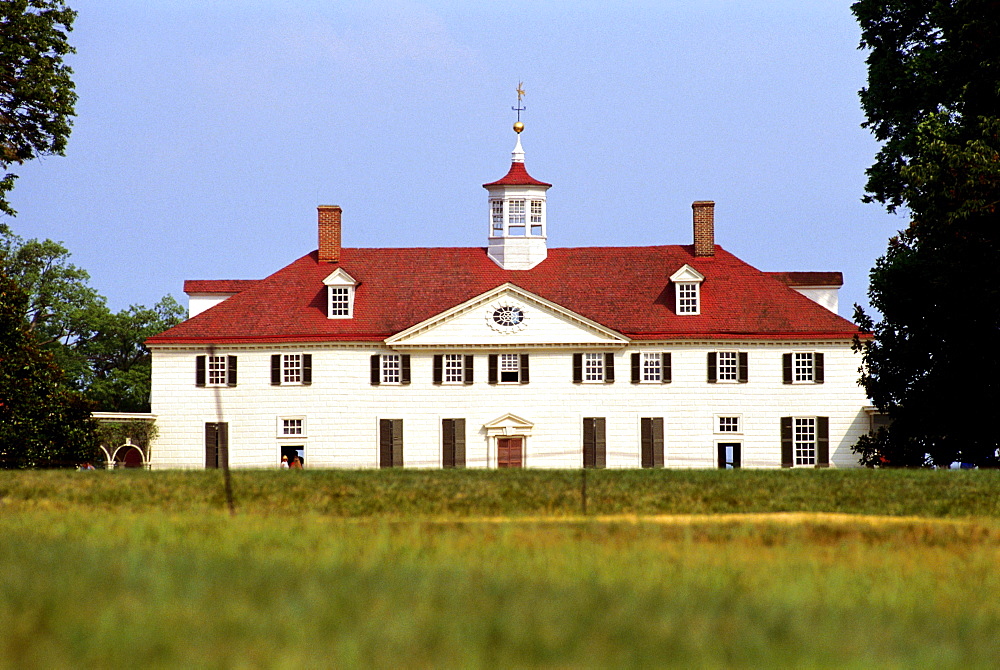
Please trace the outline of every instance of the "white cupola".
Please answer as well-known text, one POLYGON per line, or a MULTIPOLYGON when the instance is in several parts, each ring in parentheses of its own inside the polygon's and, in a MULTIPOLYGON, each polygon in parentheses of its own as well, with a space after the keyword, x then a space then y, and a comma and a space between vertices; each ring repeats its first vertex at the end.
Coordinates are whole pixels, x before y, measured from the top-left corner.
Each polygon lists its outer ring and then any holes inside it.
POLYGON ((512 154, 512 162, 509 172, 500 180, 482 185, 488 190, 489 220, 488 256, 505 270, 529 270, 547 258, 546 235, 546 192, 552 185, 535 179, 527 173, 524 163, 524 153, 519 136, 525 126, 518 120, 514 125, 517 141, 512 154))

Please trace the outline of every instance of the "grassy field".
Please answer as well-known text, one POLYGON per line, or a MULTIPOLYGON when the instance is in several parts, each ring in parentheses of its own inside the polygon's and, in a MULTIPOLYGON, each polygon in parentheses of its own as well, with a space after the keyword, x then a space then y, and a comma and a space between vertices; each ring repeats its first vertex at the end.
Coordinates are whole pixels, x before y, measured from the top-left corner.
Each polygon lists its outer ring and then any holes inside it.
POLYGON ((588 516, 581 516, 580 472, 303 471, 233 473, 236 515, 226 513, 218 472, 0 472, 0 667, 216 667, 775 666, 988 667, 999 657, 1000 473, 981 471, 929 472, 848 471, 802 472, 588 472, 588 516))

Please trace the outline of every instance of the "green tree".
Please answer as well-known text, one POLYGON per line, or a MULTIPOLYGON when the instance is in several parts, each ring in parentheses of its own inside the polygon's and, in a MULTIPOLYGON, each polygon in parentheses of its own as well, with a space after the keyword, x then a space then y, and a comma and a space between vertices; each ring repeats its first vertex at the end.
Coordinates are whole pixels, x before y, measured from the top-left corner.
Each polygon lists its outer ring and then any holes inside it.
POLYGON ((1000 3, 981 0, 860 0, 852 8, 862 27, 862 47, 869 49, 869 86, 860 92, 868 127, 883 144, 868 174, 866 201, 882 202, 890 212, 904 207, 912 217, 910 227, 894 238, 871 272, 870 303, 882 316, 878 321, 856 308, 856 321, 874 337, 857 345, 863 354, 862 382, 874 403, 892 419, 891 427, 876 436, 863 438, 855 448, 866 465, 886 459, 893 465, 947 464, 956 460, 987 466, 996 465, 1000 437, 990 424, 1000 398, 1000 360, 994 355, 1000 340, 1000 102, 1000 3))
POLYGON ((71 77, 72 71, 62 60, 74 51, 67 41, 76 14, 59 0, 3 0, 0 4, 0 213, 15 214, 6 197, 18 175, 7 171, 10 167, 42 155, 63 154, 70 131, 77 97, 71 77))
POLYGON ((74 466, 94 459, 98 446, 95 422, 91 417, 92 404, 78 392, 70 389, 64 384, 63 375, 50 354, 39 347, 23 318, 28 302, 27 295, 12 278, 0 273, 0 468, 55 467, 74 466))
POLYGON ((109 311, 105 299, 89 286, 89 273, 69 262, 70 254, 61 244, 48 240, 23 240, 0 223, 0 270, 16 281, 26 295, 23 319, 39 346, 52 354, 55 362, 65 373, 65 382, 96 402, 100 411, 148 411, 151 368, 150 356, 143 343, 146 338, 179 323, 186 311, 169 295, 150 308, 134 305, 117 313, 109 311))
POLYGON ((86 396, 97 403, 101 411, 148 412, 150 408, 151 356, 144 343, 147 338, 175 325, 184 319, 185 310, 172 296, 166 296, 151 308, 134 305, 115 314, 106 309, 97 313, 90 325, 94 334, 77 345, 76 350, 87 362, 86 396))

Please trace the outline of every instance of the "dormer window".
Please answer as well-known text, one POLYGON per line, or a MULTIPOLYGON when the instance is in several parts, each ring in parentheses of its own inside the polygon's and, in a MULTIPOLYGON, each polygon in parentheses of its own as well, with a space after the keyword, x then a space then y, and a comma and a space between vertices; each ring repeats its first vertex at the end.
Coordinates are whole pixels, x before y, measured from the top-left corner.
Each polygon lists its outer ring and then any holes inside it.
POLYGON ((699 314, 699 284, 695 283, 679 283, 676 285, 677 297, 677 314, 699 314))
POLYGON ((346 319, 353 318, 353 310, 355 290, 357 283, 353 278, 342 269, 339 268, 325 279, 323 283, 327 286, 328 318, 333 319, 346 319))
POLYGON ((685 265, 669 278, 673 282, 675 291, 675 312, 679 315, 699 315, 701 306, 700 286, 705 277, 699 272, 689 265, 685 265))

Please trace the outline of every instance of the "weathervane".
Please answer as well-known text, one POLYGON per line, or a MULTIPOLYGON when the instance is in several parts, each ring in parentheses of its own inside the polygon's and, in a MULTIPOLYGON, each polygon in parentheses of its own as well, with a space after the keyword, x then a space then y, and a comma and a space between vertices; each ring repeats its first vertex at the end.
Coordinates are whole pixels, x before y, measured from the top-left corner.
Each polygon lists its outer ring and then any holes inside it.
POLYGON ((523 82, 519 82, 516 91, 518 100, 516 106, 511 109, 517 112, 517 120, 513 127, 514 131, 519 134, 523 130, 524 126, 520 119, 520 112, 525 110, 526 108, 522 106, 522 100, 525 93, 523 89, 523 82))

